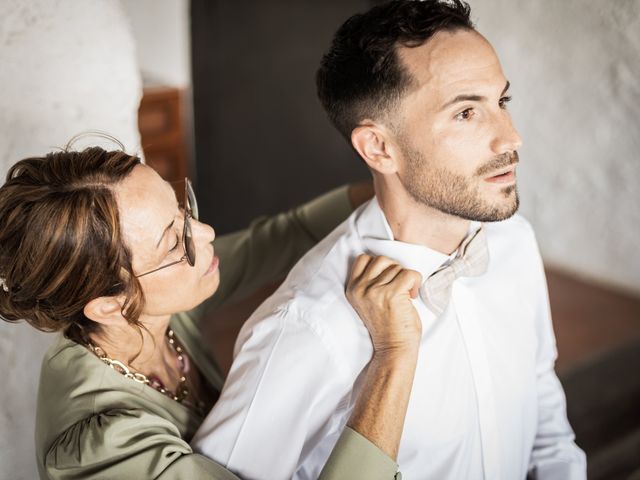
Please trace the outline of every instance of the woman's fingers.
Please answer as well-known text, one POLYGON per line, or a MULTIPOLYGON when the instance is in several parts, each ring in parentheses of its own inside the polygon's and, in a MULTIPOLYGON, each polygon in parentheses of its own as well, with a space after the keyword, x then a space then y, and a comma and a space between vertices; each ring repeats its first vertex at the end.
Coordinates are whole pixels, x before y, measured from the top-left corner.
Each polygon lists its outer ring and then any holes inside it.
POLYGON ((421 275, 417 272, 405 269, 387 257, 374 257, 367 255, 360 255, 354 263, 346 293, 349 301, 360 317, 369 332, 376 352, 405 351, 417 348, 421 337, 421 323, 416 310, 410 299, 417 297, 421 282, 421 275))
POLYGON ((366 254, 362 254, 357 257, 352 266, 350 278, 351 281, 358 281, 364 272, 369 263, 373 257, 366 254))
POLYGON ((375 285, 388 283, 394 279, 397 274, 401 271, 401 267, 388 258, 383 256, 373 257, 367 254, 362 254, 357 257, 352 266, 351 272, 347 288, 347 293, 352 294, 357 291, 363 294, 366 290, 375 285))
POLYGON ((383 286, 388 284, 394 282, 399 273, 403 270, 401 266, 397 264, 391 264, 377 276, 369 281, 369 286, 383 286))
POLYGON ((415 298, 418 296, 419 290, 422 284, 422 275, 416 271, 407 269, 401 269, 401 271, 396 275, 391 284, 394 288, 395 292, 401 293, 404 292, 409 292, 411 298, 415 298))
POLYGON ((402 291, 410 292, 411 297, 415 298, 418 294, 421 283, 421 277, 419 273, 412 270, 404 269, 398 264, 387 257, 381 256, 376 257, 366 254, 361 254, 355 260, 352 268, 349 282, 351 289, 359 287, 364 291, 371 287, 380 287, 391 283, 389 290, 395 293, 402 291))
POLYGON ((389 267, 395 264, 392 260, 387 257, 381 256, 376 257, 370 257, 371 259, 369 263, 365 269, 363 273, 363 278, 370 284, 376 281, 379 276, 389 267))

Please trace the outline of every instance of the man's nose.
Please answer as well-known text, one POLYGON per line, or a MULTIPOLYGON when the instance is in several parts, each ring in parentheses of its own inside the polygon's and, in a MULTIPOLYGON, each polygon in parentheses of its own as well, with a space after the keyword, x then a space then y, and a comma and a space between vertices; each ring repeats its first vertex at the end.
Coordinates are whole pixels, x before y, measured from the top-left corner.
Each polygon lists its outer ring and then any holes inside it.
POLYGON ((493 152, 498 155, 518 150, 522 144, 522 139, 513 125, 510 115, 506 112, 503 111, 495 131, 495 135, 491 145, 493 152))

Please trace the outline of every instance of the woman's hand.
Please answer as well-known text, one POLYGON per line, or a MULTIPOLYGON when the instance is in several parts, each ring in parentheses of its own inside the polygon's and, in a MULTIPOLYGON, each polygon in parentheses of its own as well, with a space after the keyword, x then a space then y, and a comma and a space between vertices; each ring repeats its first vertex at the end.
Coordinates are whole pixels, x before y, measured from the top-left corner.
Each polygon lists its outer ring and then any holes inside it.
POLYGON ((354 262, 346 290, 347 298, 362 320, 369 332, 372 340, 375 355, 391 355, 408 351, 417 351, 421 336, 421 321, 410 299, 417 297, 423 279, 417 271, 405 269, 385 256, 373 257, 363 253, 354 262))
POLYGON ((359 256, 354 263, 346 290, 347 298, 362 320, 369 332, 373 343, 374 353, 367 367, 361 388, 348 423, 350 427, 368 439, 395 461, 397 456, 417 362, 421 335, 421 321, 411 299, 417 297, 422 280, 421 275, 417 272, 403 268, 386 257, 373 257, 365 254, 359 256))

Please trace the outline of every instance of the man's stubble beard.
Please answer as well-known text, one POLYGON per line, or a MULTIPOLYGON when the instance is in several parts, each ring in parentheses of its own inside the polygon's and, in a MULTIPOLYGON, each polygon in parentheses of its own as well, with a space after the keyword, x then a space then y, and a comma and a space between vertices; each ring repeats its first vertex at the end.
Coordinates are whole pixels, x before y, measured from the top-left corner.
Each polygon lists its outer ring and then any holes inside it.
MULTIPOLYGON (((414 200, 444 213, 471 221, 488 222, 494 222, 504 220, 514 215, 519 207, 519 195, 515 184, 502 188, 501 193, 505 199, 505 203, 492 204, 484 200, 478 186, 473 186, 469 178, 441 168, 432 167, 421 153, 408 147, 405 142, 403 146, 403 153, 407 161, 406 174, 399 177, 402 184, 407 192, 414 200)), ((512 154, 499 155, 478 169, 472 178, 481 181, 482 176, 518 162, 517 151, 512 154)))

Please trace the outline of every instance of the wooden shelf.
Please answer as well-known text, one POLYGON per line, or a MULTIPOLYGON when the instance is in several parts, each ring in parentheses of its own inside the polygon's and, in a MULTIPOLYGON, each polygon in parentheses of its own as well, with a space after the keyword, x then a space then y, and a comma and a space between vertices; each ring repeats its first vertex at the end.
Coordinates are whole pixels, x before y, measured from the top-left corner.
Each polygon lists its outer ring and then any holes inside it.
POLYGON ((186 148, 183 107, 183 91, 175 87, 148 87, 144 89, 139 111, 138 122, 141 137, 141 142, 147 164, 153 168, 166 180, 175 184, 176 195, 181 199, 184 178, 189 175, 188 160, 186 148))

